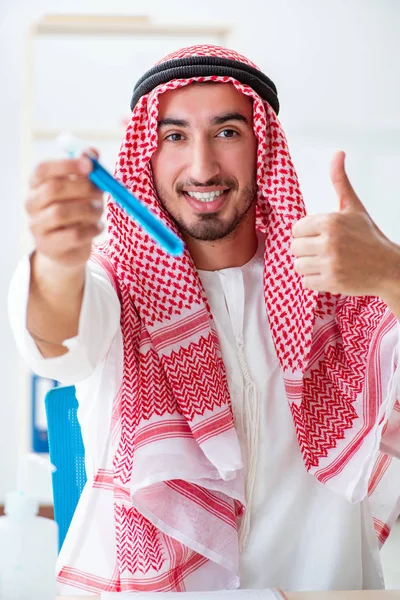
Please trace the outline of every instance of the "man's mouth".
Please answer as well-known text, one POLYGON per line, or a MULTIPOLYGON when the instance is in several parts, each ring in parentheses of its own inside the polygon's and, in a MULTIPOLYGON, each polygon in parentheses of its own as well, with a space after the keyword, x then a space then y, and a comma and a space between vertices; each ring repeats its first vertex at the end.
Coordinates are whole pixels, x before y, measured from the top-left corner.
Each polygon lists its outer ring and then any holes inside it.
POLYGON ((222 188, 208 191, 183 190, 183 194, 190 207, 197 212, 205 212, 209 213, 216 212, 222 208, 226 200, 230 190, 229 188, 222 188))

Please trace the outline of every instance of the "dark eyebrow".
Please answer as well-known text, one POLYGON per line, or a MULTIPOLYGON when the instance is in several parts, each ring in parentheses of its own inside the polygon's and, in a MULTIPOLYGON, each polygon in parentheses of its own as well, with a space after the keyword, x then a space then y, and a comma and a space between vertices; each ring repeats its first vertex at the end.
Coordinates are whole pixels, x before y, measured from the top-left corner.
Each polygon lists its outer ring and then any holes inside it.
POLYGON ((223 114, 213 118, 211 121, 213 125, 221 125, 228 121, 234 120, 242 122, 246 124, 250 124, 247 118, 242 114, 238 112, 229 112, 224 114, 223 114))
POLYGON ((189 126, 189 122, 185 120, 181 119, 171 118, 165 118, 158 121, 158 128, 160 128, 164 126, 187 127, 189 126))
MULTIPOLYGON (((211 123, 214 125, 221 125, 229 121, 236 120, 244 123, 249 124, 248 119, 242 114, 238 112, 228 112, 217 116, 211 119, 211 123)), ((189 127, 189 123, 187 120, 174 118, 172 117, 168 117, 158 121, 158 128, 168 126, 183 127, 181 128, 189 127)))

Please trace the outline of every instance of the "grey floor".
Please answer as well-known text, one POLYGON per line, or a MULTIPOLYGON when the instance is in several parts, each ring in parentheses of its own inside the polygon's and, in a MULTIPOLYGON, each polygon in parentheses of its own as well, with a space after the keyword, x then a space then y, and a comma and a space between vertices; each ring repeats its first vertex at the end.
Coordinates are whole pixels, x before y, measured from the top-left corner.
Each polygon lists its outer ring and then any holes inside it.
POLYGON ((387 541, 384 545, 381 552, 385 580, 387 589, 393 589, 400 590, 400 520, 398 520, 391 533, 387 541))

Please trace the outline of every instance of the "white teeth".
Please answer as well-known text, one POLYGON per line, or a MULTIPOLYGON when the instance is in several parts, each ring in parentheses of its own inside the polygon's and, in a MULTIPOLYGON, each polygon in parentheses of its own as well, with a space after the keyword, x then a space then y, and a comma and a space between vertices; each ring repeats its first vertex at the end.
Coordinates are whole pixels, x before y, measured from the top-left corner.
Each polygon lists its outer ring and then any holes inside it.
POLYGON ((210 202, 212 201, 224 193, 224 191, 215 191, 211 192, 204 192, 206 193, 198 192, 186 192, 188 195, 200 201, 205 202, 210 202))

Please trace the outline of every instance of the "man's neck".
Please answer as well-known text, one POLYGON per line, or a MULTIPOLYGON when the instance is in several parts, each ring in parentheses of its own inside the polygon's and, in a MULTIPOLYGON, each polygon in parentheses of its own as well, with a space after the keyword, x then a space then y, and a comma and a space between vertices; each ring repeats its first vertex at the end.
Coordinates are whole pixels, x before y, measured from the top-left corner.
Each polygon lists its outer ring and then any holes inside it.
POLYGON ((247 263, 256 254, 258 242, 255 225, 255 215, 248 214, 246 217, 233 233, 222 239, 215 241, 209 241, 197 240, 189 237, 185 237, 185 241, 195 265, 198 270, 213 271, 234 267, 240 267, 247 263))

